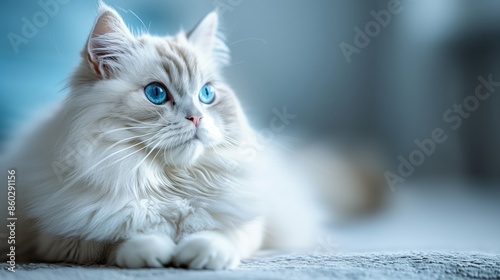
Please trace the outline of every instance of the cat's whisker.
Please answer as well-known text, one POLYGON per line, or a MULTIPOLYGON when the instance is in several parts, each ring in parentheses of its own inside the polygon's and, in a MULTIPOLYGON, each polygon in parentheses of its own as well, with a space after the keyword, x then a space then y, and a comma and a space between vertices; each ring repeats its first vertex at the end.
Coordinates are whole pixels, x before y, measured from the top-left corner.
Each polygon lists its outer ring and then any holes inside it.
POLYGON ((220 144, 220 145, 224 147, 229 148, 236 150, 238 148, 240 148, 236 145, 228 142, 224 142, 220 144))
POLYGON ((153 123, 148 123, 141 121, 138 120, 128 116, 126 116, 115 114, 116 115, 112 115, 109 117, 114 117, 120 119, 133 121, 133 122, 149 126, 154 127, 161 127, 158 125, 153 123))
MULTIPOLYGON (((71 179, 70 183, 65 183, 63 187, 56 192, 55 192, 53 196, 56 197, 60 194, 61 194, 68 188, 69 188, 85 176, 92 172, 98 166, 103 162, 113 156, 124 151, 140 145, 149 140, 150 139, 146 139, 146 140, 141 141, 131 146, 126 147, 120 150, 114 152, 108 155, 80 174, 76 177, 71 179)), ((137 136, 137 137, 146 136, 144 135, 139 135, 141 136, 137 136)), ((115 146, 120 143, 115 143, 114 146, 115 146)), ((109 147, 106 151, 110 149, 109 147)))
MULTIPOLYGON (((115 161, 108 165, 109 166, 111 166, 134 154, 140 151, 150 147, 154 142, 152 142, 148 144, 143 145, 145 146, 141 148, 119 159, 115 161)), ((143 144, 151 139, 147 139, 125 148, 110 155, 110 156, 122 152, 138 145, 143 144)), ((100 162, 108 158, 109 158, 109 156, 104 159, 100 161, 100 162)), ((152 137, 153 139, 156 135, 152 137)))
POLYGON ((236 151, 241 150, 241 148, 234 144, 228 142, 224 142, 220 144, 222 147, 232 150, 236 151))
POLYGON ((141 23, 145 29, 148 34, 149 32, 149 28, 146 27, 146 26, 140 17, 136 15, 133 11, 129 9, 128 11, 136 17, 141 23))
POLYGON ((224 135, 224 140, 228 141, 228 142, 237 144, 240 142, 235 139, 227 135, 224 135))
POLYGON ((105 149, 103 153, 104 153, 115 147, 120 144, 126 142, 130 140, 147 136, 157 133, 158 132, 147 132, 149 133, 144 133, 146 134, 132 136, 118 141, 113 144, 105 149))
POLYGON ((147 168, 150 169, 155 160, 158 155, 163 149, 162 148, 158 149, 158 150, 150 163, 149 167, 147 168))
POLYGON ((167 123, 169 123, 169 121, 168 121, 163 117, 161 113, 157 111, 157 113, 160 117, 160 118, 166 122, 167 123))
POLYGON ((223 144, 228 145, 235 148, 240 148, 241 144, 241 143, 234 139, 230 137, 226 137, 228 136, 224 137, 224 139, 223 144))
MULTIPOLYGON (((117 160, 110 164, 108 165, 111 166, 112 166, 128 157, 141 151, 148 148, 149 147, 151 143, 149 144, 143 145, 145 146, 137 150, 132 152, 125 156, 117 160)), ((136 170, 134 169, 133 169, 131 170, 136 170)), ((145 142, 144 140, 143 142, 145 142)))
POLYGON ((134 171, 138 169, 141 165, 147 158, 157 147, 160 143, 161 145, 162 140, 161 138, 157 138, 159 139, 155 142, 157 142, 154 146, 146 155, 132 170, 134 171))
POLYGON ((134 127, 130 126, 132 127, 124 127, 115 129, 108 131, 102 132, 101 135, 105 135, 113 132, 126 130, 135 129, 154 128, 150 126, 134 127))
POLYGON ((219 147, 225 148, 227 150, 236 152, 240 152, 244 149, 238 145, 225 141, 221 143, 220 142, 219 147))

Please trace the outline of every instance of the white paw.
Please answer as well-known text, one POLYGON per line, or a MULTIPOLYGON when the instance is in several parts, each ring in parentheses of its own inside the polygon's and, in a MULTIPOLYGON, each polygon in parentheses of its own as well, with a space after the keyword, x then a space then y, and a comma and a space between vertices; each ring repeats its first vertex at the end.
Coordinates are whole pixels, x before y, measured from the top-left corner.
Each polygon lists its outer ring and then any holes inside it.
POLYGON ((147 235, 143 235, 132 238, 123 242, 119 247, 116 253, 116 264, 121 267, 128 268, 134 268, 149 267, 160 268, 167 264, 171 261, 175 247, 175 244, 169 236, 161 234, 151 234, 147 235))
POLYGON ((192 235, 185 237, 177 246, 175 250, 175 263, 179 266, 186 266, 191 269, 210 269, 214 270, 235 268, 240 263, 240 258, 237 250, 231 242, 227 238, 220 234, 215 232, 199 232, 192 235))

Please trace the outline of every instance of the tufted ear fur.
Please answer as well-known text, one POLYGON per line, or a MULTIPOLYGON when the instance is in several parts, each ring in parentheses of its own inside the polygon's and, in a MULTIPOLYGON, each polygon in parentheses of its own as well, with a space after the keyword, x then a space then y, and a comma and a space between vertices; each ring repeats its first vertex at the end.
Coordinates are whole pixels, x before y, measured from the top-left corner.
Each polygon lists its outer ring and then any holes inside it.
POLYGON ((229 54, 229 49, 223 40, 223 36, 219 31, 219 19, 216 12, 211 12, 196 25, 187 35, 189 42, 206 55, 214 59, 214 61, 220 66, 228 65, 230 57, 229 54))
POLYGON ((126 26, 119 14, 113 9, 101 2, 99 9, 99 14, 95 22, 91 33, 87 41, 86 49, 87 55, 87 59, 91 68, 95 74, 103 78, 108 78, 113 76, 120 68, 120 60, 131 46, 135 39, 126 26))

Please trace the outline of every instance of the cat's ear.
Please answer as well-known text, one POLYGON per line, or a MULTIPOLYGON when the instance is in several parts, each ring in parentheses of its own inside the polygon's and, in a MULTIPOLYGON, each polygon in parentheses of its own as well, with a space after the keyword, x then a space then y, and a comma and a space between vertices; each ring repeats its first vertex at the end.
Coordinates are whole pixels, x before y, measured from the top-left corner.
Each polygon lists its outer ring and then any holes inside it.
POLYGON ((134 38, 118 13, 113 9, 101 2, 98 16, 95 22, 87 42, 86 49, 86 57, 92 70, 99 76, 103 78, 109 78, 119 70, 121 58, 126 54, 134 38))
POLYGON ((207 55, 213 58, 218 65, 223 66, 228 64, 230 58, 229 53, 229 49, 225 43, 222 35, 219 31, 219 18, 216 12, 211 12, 196 25, 187 35, 188 41, 201 51, 207 55))

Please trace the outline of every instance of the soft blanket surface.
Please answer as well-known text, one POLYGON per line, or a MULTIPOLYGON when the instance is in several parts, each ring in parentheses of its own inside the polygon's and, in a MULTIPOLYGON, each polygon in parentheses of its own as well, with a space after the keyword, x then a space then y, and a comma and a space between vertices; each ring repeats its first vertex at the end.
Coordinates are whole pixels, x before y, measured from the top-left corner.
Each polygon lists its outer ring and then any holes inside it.
POLYGON ((422 186, 401 188, 394 194, 393 201, 382 211, 373 217, 358 220, 336 226, 324 236, 318 236, 316 249, 311 253, 302 253, 264 252, 255 257, 244 261, 236 270, 226 271, 192 271, 174 268, 154 269, 121 269, 116 267, 96 266, 80 266, 65 264, 24 264, 17 266, 15 274, 6 270, 8 264, 0 264, 0 279, 67 280, 92 279, 114 280, 199 279, 203 280, 222 279, 285 279, 289 280, 318 279, 500 279, 500 220, 497 215, 500 211, 500 192, 477 192, 470 188, 460 191, 456 189, 439 188, 431 185, 426 189, 422 186))
MULTIPOLYGON (((271 255, 245 260, 238 269, 229 271, 191 271, 183 269, 170 268, 160 269, 122 269, 114 267, 98 266, 81 266, 57 264, 26 264, 18 266, 15 273, 4 270, 0 272, 0 279, 31 279, 44 280, 97 279, 116 280, 139 279, 149 280, 158 279, 201 279, 205 280, 216 279, 287 279, 291 280, 308 279, 500 279, 500 254, 448 252, 394 252, 392 253, 343 253, 323 255, 271 255)), ((7 265, 1 265, 5 269, 7 265)))

